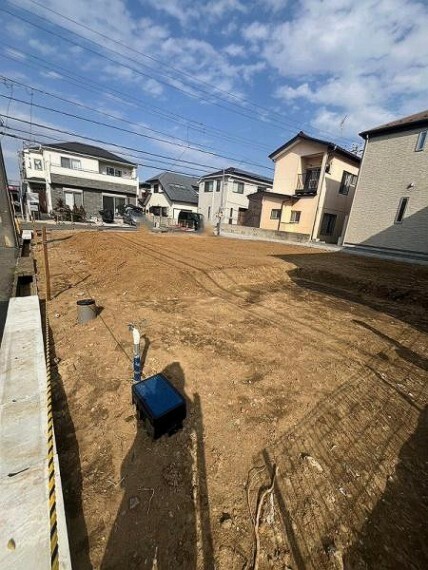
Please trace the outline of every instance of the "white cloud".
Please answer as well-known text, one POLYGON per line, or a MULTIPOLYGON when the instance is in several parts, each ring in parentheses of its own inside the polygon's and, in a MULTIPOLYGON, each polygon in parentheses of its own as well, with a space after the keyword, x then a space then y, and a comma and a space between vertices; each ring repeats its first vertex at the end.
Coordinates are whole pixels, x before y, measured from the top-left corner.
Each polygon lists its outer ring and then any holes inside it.
POLYGON ((62 75, 52 70, 48 70, 50 71, 41 71, 40 74, 43 77, 49 79, 57 80, 58 79, 62 79, 62 75))
POLYGON ((53 54, 57 51, 57 48, 46 42, 44 42, 34 38, 30 38, 28 42, 28 45, 32 48, 40 53, 45 56, 53 54))
POLYGON ((182 26, 187 26, 195 22, 216 22, 233 13, 247 13, 247 8, 245 3, 240 0, 199 0, 196 2, 193 0, 168 0, 164 1, 154 0, 149 0, 152 7, 178 20, 182 26))
POLYGON ((18 50, 11 48, 5 48, 4 51, 5 54, 15 59, 18 59, 23 60, 27 59, 25 54, 24 54, 18 50))
POLYGON ((242 33, 243 37, 247 40, 251 42, 259 42, 268 39, 271 32, 270 29, 270 25, 255 21, 246 27, 244 29, 242 33))
POLYGON ((241 34, 249 43, 250 48, 255 46, 266 62, 285 79, 274 95, 287 102, 308 101, 319 106, 313 124, 319 128, 339 124, 346 114, 347 118, 340 132, 347 136, 353 136, 362 129, 377 125, 397 115, 420 111, 421 94, 425 92, 428 76, 428 43, 425 38, 428 27, 428 5, 411 0, 329 0, 322 2, 314 0, 301 0, 291 19, 277 23, 254 22, 241 34))
MULTIPOLYGON (((239 85, 252 79, 266 64, 259 61, 234 66, 231 62, 232 52, 218 50, 205 39, 195 39, 190 33, 179 37, 172 35, 167 25, 158 23, 146 15, 136 19, 128 9, 125 0, 109 0, 107 9, 105 0, 76 0, 70 2, 63 0, 45 0, 44 5, 47 10, 38 7, 26 0, 16 0, 19 4, 88 39, 96 42, 98 46, 90 46, 98 51, 107 48, 114 50, 105 52, 109 58, 119 59, 121 63, 108 63, 85 51, 82 47, 66 45, 58 49, 58 58, 65 61, 72 52, 80 71, 93 72, 103 68, 102 80, 109 81, 119 79, 156 97, 163 94, 165 90, 164 82, 174 85, 191 94, 195 93, 196 83, 189 75, 198 80, 213 84, 222 90, 239 94, 239 85), (156 59, 172 63, 173 69, 158 64, 156 59), (85 27, 85 25, 103 34, 103 38, 85 27), (59 14, 78 22, 81 26, 63 18, 59 14), (180 70, 188 75, 180 75, 180 70), (152 54, 155 60, 149 59, 152 54)), ((241 0, 212 0, 197 4, 190 0, 172 0, 165 3, 156 3, 156 8, 176 13, 176 17, 199 19, 205 21, 216 21, 228 13, 244 13, 247 9, 241 0)), ((50 48, 38 39, 30 38, 34 48, 46 51, 50 48)), ((237 44, 233 44, 232 53, 245 52, 237 44)), ((209 90, 208 85, 201 88, 209 90)))
POLYGON ((235 43, 227 45, 224 49, 223 47, 223 52, 232 57, 246 57, 247 55, 247 51, 243 45, 235 44, 233 44, 235 43))

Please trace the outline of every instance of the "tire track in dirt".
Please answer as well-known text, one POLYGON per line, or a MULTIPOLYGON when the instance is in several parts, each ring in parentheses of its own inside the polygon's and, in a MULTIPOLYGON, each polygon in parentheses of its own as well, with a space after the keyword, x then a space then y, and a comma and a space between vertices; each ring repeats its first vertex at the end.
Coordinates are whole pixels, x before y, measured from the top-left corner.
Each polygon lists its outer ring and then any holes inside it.
MULTIPOLYGON (((166 266, 173 267, 193 279, 197 285, 211 295, 216 296, 248 315, 278 329, 284 334, 285 330, 293 336, 306 339, 311 338, 313 342, 317 342, 319 334, 324 335, 324 342, 329 345, 328 350, 335 355, 339 354, 346 358, 347 354, 348 342, 335 335, 329 329, 327 337, 325 329, 313 325, 308 325, 305 321, 287 313, 281 313, 253 304, 249 306, 247 300, 236 293, 232 292, 221 285, 208 273, 207 268, 198 267, 178 257, 168 256, 169 250, 162 247, 158 249, 122 236, 114 236, 120 241, 128 243, 137 251, 141 251, 166 266), (283 317, 283 321, 272 318, 272 314, 283 317), (293 325, 301 328, 301 335, 293 325), (163 259, 159 259, 159 250, 161 252, 163 259), (183 267, 188 267, 191 271, 186 271, 183 267), (292 325, 286 322, 292 320, 292 325)), ((363 357, 372 357, 371 353, 360 350, 363 357)), ((362 365, 363 361, 353 361, 362 365)), ((286 339, 290 342, 290 336, 286 339)))

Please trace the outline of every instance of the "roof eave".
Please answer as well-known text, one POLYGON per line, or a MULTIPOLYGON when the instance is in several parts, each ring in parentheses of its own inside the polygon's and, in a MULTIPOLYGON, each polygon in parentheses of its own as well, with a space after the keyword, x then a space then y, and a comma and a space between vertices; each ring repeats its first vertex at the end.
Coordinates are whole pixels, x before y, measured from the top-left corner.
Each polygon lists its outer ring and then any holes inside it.
POLYGON ((371 137, 376 136, 380 136, 386 134, 390 134, 398 132, 414 130, 423 127, 428 127, 428 119, 423 119, 423 120, 411 122, 412 123, 404 123, 399 125, 395 125, 388 127, 380 127, 360 132, 358 135, 365 139, 369 134, 371 137))

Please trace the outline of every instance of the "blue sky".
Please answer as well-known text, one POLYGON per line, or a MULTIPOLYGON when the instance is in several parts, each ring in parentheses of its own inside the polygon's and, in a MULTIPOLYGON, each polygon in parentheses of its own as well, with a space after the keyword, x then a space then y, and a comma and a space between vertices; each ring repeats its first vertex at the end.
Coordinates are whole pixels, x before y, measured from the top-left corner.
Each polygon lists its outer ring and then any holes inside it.
MULTIPOLYGON (((301 130, 318 137, 331 140, 348 148, 359 142, 359 131, 427 108, 428 62, 428 3, 409 0, 300 0, 192 0, 0 0, 3 31, 0 41, 0 112, 6 133, 40 142, 75 140, 77 136, 56 132, 56 128, 104 142, 99 144, 140 163, 139 175, 142 180, 165 168, 200 175, 213 169, 235 166, 269 176, 273 171, 267 155, 301 130)), ((10 179, 18 178, 17 152, 23 142, 3 135, 1 141, 10 179)))

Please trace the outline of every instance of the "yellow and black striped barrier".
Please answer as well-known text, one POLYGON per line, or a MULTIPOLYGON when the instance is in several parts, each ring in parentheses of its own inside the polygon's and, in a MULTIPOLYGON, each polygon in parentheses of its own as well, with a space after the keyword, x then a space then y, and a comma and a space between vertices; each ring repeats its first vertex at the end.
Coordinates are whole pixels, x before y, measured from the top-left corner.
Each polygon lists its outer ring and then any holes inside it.
POLYGON ((50 540, 51 562, 51 570, 59 570, 58 535, 57 522, 56 499, 54 449, 55 445, 54 438, 54 428, 53 419, 52 396, 51 363, 49 325, 46 307, 45 328, 46 365, 47 381, 47 403, 48 425, 48 479, 49 501, 50 523, 50 540))

